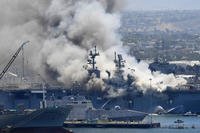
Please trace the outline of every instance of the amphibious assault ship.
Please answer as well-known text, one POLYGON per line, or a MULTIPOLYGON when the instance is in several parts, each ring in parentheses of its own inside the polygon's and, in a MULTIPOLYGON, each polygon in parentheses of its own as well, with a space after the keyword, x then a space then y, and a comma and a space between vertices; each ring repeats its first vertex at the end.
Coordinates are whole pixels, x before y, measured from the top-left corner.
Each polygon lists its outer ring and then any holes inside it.
MULTIPOLYGON (((12 89, 9 85, 2 87, 0 94, 0 109, 2 110, 23 108, 28 109, 36 109, 40 108, 40 102, 42 99, 44 92, 47 100, 62 100, 64 97, 74 95, 84 95, 87 99, 92 101, 92 105, 95 109, 114 110, 117 108, 123 110, 135 110, 143 112, 154 112, 157 107, 162 107, 163 112, 176 113, 183 113, 191 111, 193 113, 200 113, 200 90, 196 89, 186 89, 180 88, 175 90, 169 87, 166 91, 162 92, 163 93, 150 91, 149 93, 144 93, 131 84, 134 80, 134 77, 127 75, 127 78, 125 78, 121 75, 124 75, 123 69, 125 65, 125 62, 122 55, 115 53, 113 66, 114 65, 116 66, 116 70, 111 78, 111 72, 107 71, 108 78, 104 79, 103 80, 106 85, 105 91, 101 92, 97 90, 90 92, 85 91, 84 87, 75 81, 72 87, 68 87, 57 85, 56 86, 46 82, 42 81, 38 83, 29 83, 28 87, 22 88, 16 85, 12 85, 12 89), (124 91, 124 95, 120 95, 115 97, 108 97, 107 91, 111 88, 115 88, 113 90, 116 92, 120 91, 124 91)), ((101 77, 101 72, 96 66, 96 56, 100 56, 95 46, 94 52, 91 50, 89 54, 88 64, 92 66, 91 68, 87 69, 88 73, 88 80, 91 76, 96 75, 96 79, 101 77)), ((7 72, 3 70, 4 74, 7 72)))

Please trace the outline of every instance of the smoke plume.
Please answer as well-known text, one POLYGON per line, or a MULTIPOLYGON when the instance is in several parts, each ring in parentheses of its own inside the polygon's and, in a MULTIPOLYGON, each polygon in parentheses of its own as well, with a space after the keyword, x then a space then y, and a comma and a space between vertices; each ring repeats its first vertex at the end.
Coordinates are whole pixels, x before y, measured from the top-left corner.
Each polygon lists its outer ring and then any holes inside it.
MULTIPOLYGON (((120 26, 120 17, 119 12, 123 6, 123 0, 42 0, 1 0, 0 3, 0 47, 1 45, 0 56, 5 58, 0 58, 0 62, 2 63, 1 67, 5 65, 11 54, 15 51, 22 41, 30 40, 31 44, 25 47, 26 57, 29 62, 26 67, 42 75, 43 77, 55 79, 59 82, 61 82, 67 86, 69 86, 75 81, 81 82, 87 78, 87 72, 83 67, 86 63, 88 53, 91 48, 96 45, 101 55, 97 59, 98 61, 97 66, 102 72, 102 79, 95 79, 95 77, 88 82, 88 86, 94 86, 93 84, 95 83, 102 88, 105 89, 105 85, 102 80, 103 78, 107 78, 106 69, 113 73, 115 69, 113 62, 113 54, 114 50, 118 51, 123 54, 124 54, 127 61, 127 65, 125 69, 125 74, 130 74, 136 77, 136 84, 142 88, 148 88, 150 77, 152 80, 152 87, 162 91, 168 86, 173 86, 186 82, 181 79, 177 79, 172 75, 166 75, 158 73, 152 73, 148 70, 148 66, 145 62, 137 63, 134 58, 130 57, 124 49, 120 40, 120 36, 117 32, 120 26), (128 68, 133 66, 136 72, 131 72, 128 68)), ((115 91, 109 90, 110 93, 115 91)))

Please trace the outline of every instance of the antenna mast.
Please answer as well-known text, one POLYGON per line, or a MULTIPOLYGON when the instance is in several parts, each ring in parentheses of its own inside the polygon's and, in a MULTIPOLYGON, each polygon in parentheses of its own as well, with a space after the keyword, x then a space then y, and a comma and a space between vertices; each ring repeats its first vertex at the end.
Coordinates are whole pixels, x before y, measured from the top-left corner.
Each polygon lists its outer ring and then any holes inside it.
POLYGON ((96 60, 96 56, 99 56, 99 52, 97 52, 97 49, 95 45, 94 51, 91 50, 89 55, 90 57, 90 59, 88 59, 88 64, 92 65, 92 69, 95 70, 96 69, 95 65, 96 63, 95 58, 96 60))
POLYGON ((96 74, 97 77, 100 78, 100 72, 95 65, 96 65, 96 60, 95 60, 97 56, 99 56, 100 55, 98 51, 97 53, 97 49, 95 45, 94 51, 90 50, 88 62, 88 64, 92 65, 92 69, 90 69, 88 70, 90 77, 93 73, 96 74))

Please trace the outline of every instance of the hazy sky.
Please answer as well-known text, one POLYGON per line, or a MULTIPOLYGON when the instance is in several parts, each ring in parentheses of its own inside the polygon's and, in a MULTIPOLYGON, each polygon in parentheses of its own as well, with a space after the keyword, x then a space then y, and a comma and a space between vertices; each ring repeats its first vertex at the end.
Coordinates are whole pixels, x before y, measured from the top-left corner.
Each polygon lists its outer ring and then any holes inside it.
POLYGON ((127 8, 125 9, 134 10, 164 10, 162 9, 167 10, 187 10, 196 9, 200 9, 200 0, 126 0, 128 1, 127 8))

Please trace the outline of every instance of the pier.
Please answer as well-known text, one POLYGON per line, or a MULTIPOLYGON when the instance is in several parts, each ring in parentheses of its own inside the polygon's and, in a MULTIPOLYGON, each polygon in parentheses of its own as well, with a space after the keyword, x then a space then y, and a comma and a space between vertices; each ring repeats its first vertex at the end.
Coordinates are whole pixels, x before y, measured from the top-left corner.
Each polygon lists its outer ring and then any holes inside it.
POLYGON ((67 121, 65 122, 64 123, 64 127, 69 128, 161 128, 160 123, 142 123, 126 122, 93 122, 95 123, 91 122, 92 123, 88 122, 77 122, 71 121, 67 121))
POLYGON ((30 128, 13 128, 7 127, 9 128, 0 129, 0 133, 73 133, 73 131, 64 129, 63 127, 46 127, 30 128))

